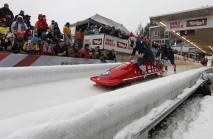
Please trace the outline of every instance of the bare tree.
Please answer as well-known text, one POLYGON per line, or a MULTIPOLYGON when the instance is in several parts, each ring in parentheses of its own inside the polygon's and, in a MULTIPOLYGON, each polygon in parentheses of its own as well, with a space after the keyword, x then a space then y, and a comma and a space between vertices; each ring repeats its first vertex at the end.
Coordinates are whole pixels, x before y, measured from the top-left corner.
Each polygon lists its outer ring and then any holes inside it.
POLYGON ((142 23, 139 23, 138 27, 135 32, 137 35, 143 35, 144 31, 144 29, 142 25, 142 23))

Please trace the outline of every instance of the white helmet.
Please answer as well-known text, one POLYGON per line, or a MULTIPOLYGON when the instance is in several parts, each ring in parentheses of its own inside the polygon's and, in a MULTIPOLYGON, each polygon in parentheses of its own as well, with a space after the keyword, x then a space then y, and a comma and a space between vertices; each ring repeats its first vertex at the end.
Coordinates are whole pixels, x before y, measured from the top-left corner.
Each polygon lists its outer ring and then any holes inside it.
POLYGON ((8 33, 7 38, 15 38, 15 37, 13 33, 8 33))

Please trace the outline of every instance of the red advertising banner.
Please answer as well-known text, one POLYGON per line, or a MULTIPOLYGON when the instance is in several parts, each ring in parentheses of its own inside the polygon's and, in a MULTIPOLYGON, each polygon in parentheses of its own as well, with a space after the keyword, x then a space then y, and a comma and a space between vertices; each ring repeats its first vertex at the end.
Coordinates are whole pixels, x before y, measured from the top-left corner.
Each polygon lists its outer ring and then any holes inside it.
POLYGON ((202 18, 204 19, 189 20, 187 20, 187 25, 185 26, 190 27, 199 26, 203 26, 207 25, 207 18, 202 18))

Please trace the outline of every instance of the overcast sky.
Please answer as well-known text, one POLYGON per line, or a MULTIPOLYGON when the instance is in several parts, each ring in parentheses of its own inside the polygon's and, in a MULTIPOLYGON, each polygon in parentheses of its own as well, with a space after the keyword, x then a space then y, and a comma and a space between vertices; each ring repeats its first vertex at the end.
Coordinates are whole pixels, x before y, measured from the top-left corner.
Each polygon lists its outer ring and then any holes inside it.
POLYGON ((78 21, 83 20, 96 14, 97 13, 101 15, 111 19, 119 23, 121 23, 130 31, 136 32, 135 31, 140 22, 141 22, 144 27, 149 21, 149 17, 152 16, 175 12, 197 8, 208 5, 213 5, 213 0, 145 0, 86 0, 1 0, 1 4, 3 8, 4 3, 8 3, 10 8, 13 12, 14 16, 18 14, 20 10, 24 10, 26 14, 31 15, 31 22, 33 26, 36 21, 39 14, 45 14, 47 17, 47 21, 49 25, 52 18, 59 23, 59 27, 62 28, 66 22, 74 23, 78 21))

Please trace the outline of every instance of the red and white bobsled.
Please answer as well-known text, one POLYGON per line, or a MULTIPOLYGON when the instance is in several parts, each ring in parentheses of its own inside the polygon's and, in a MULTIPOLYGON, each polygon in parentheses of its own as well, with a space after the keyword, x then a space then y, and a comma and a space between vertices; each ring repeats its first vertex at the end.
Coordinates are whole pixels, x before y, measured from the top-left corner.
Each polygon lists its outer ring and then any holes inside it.
MULTIPOLYGON (((144 76, 142 73, 141 68, 140 70, 137 64, 138 63, 129 62, 125 62, 127 63, 122 63, 122 64, 112 68, 107 71, 103 73, 99 76, 94 76, 89 79, 93 81, 99 86, 105 87, 110 86, 115 86, 124 83, 130 83, 139 79, 143 78, 144 76)), ((156 75, 160 72, 161 68, 162 68, 160 64, 157 63, 158 66, 155 69, 151 64, 151 63, 147 61, 143 64, 146 66, 146 70, 148 74, 146 75, 148 76, 156 74, 156 75)))

